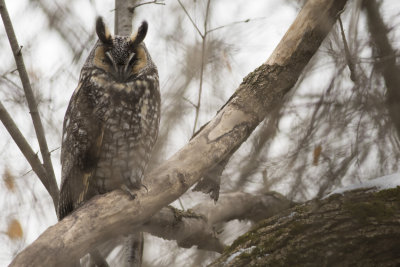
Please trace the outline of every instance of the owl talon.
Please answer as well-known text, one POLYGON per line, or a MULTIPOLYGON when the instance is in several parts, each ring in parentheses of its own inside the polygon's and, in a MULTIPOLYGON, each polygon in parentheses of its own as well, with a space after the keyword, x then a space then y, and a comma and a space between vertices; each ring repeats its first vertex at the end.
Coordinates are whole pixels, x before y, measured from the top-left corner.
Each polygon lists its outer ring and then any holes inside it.
POLYGON ((135 191, 129 188, 125 185, 123 185, 122 184, 121 189, 128 194, 131 198, 131 200, 134 200, 135 199, 137 195, 135 191))
POLYGON ((148 194, 148 188, 143 184, 140 185, 145 188, 148 194))

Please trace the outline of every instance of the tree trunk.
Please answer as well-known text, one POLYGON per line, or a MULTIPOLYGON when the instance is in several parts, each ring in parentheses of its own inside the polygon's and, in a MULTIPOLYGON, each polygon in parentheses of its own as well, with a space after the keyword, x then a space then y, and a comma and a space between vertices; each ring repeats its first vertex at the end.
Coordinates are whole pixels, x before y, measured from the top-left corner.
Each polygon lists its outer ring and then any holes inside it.
POLYGON ((215 262, 210 266, 399 266, 400 262, 400 187, 372 193, 370 189, 361 189, 331 196, 326 199, 310 201, 304 204, 296 206, 258 224, 258 226, 236 240, 228 250, 215 262))
POLYGON ((128 36, 132 34, 132 29, 133 11, 131 8, 139 1, 137 0, 115 0, 115 17, 114 34, 117 35, 124 36, 128 36))

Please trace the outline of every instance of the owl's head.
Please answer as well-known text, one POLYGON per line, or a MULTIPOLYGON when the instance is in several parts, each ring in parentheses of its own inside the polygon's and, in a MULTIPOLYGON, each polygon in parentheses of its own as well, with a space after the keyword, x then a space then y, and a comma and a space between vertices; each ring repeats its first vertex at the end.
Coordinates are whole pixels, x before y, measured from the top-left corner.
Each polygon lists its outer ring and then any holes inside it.
POLYGON ((137 32, 129 36, 112 36, 102 17, 98 17, 96 21, 96 32, 99 40, 94 50, 93 61, 94 66, 110 74, 117 82, 124 82, 135 76, 144 68, 148 65, 148 60, 150 60, 147 54, 147 51, 143 43, 142 43, 147 33, 148 25, 146 21, 143 21, 137 32))

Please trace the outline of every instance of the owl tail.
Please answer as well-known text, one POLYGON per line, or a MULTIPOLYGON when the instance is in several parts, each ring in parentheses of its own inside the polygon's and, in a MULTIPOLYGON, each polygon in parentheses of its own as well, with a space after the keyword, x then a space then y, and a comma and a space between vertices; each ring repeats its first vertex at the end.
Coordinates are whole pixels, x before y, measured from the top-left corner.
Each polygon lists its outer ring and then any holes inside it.
POLYGON ((143 249, 144 241, 143 232, 141 232, 133 235, 129 235, 126 239, 125 248, 126 262, 126 266, 129 267, 140 267, 142 264, 143 249))

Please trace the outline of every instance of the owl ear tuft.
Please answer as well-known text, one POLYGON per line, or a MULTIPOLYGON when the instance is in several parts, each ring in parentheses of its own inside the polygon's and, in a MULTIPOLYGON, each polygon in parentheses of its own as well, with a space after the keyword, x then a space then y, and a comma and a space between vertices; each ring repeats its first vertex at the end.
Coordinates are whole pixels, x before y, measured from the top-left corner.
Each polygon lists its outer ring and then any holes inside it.
POLYGON ((100 15, 96 20, 96 32, 99 39, 105 44, 112 44, 112 37, 110 32, 108 28, 105 24, 102 17, 100 15))
POLYGON ((135 46, 139 44, 143 41, 146 36, 148 28, 148 23, 145 21, 143 21, 141 25, 138 29, 137 33, 132 35, 131 38, 132 46, 135 46))

